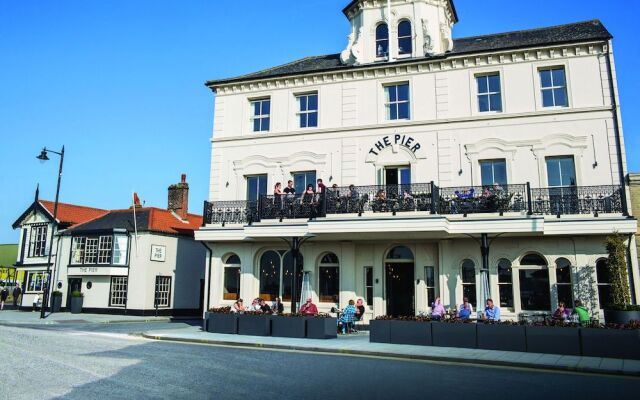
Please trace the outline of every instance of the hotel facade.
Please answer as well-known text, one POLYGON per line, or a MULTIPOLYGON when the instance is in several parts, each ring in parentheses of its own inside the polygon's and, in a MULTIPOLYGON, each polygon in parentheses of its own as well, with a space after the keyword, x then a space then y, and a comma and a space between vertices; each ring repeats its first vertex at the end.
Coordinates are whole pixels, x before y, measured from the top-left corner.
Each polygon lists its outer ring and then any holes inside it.
POLYGON ((295 258, 297 296, 303 280, 321 311, 344 307, 350 299, 364 298, 368 316, 427 314, 436 296, 448 307, 455 308, 466 296, 479 308, 488 296, 501 306, 503 319, 515 319, 525 313, 550 312, 560 300, 570 305, 581 299, 596 317, 609 298, 604 239, 615 231, 628 236, 634 297, 640 296, 635 236, 637 221, 630 215, 623 133, 620 118, 611 33, 598 21, 454 40, 451 33, 459 17, 451 0, 354 0, 343 11, 351 25, 346 49, 339 54, 310 57, 244 76, 206 82, 215 95, 209 201, 205 203, 204 226, 195 235, 211 249, 206 268, 207 307, 229 305, 238 298, 291 301, 295 258), (276 194, 274 185, 292 180, 296 194, 276 194), (316 194, 302 194, 312 184, 316 194), (318 188, 315 180, 322 179, 326 189, 318 188))

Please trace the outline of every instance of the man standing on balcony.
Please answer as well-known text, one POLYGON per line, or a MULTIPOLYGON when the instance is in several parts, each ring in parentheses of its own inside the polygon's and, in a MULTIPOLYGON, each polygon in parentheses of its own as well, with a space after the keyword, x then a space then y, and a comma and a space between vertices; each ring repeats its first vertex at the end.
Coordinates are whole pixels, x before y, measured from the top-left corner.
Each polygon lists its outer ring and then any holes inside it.
POLYGON ((283 191, 287 196, 291 196, 295 195, 295 188, 292 180, 288 180, 287 185, 287 186, 283 191))

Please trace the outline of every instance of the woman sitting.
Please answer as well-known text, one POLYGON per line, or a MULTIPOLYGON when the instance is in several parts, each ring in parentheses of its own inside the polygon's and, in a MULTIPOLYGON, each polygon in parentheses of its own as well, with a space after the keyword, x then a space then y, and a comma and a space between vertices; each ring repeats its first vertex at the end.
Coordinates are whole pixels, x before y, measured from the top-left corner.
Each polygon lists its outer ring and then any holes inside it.
POLYGON ((552 317, 553 320, 557 320, 564 321, 569 320, 571 317, 571 311, 565 307, 565 303, 563 302, 559 302, 557 310, 554 313, 552 317))
POLYGON ((432 311, 431 316, 433 320, 441 320, 444 316, 446 312, 444 307, 441 301, 440 297, 437 297, 432 305, 432 311))
POLYGON ((354 300, 349 300, 349 306, 345 307, 338 321, 342 334, 351 333, 352 329, 353 323, 355 319, 356 309, 354 300))
POLYGON ((238 299, 232 306, 231 308, 231 312, 236 313, 241 313, 245 311, 245 307, 243 305, 243 301, 242 299, 238 299))
POLYGON ((275 301, 272 306, 272 309, 274 313, 279 314, 283 314, 284 312, 284 306, 281 301, 280 297, 277 297, 275 301))

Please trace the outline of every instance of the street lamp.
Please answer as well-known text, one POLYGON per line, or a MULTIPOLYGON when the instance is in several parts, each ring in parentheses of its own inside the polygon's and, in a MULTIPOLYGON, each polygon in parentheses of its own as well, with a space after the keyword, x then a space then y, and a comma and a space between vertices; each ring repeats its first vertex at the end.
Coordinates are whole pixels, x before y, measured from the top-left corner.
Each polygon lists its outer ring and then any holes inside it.
POLYGON ((64 157, 65 149, 63 145, 61 152, 57 152, 46 148, 43 148, 41 152, 36 158, 42 162, 49 161, 48 153, 50 152, 60 156, 59 170, 58 175, 56 193, 54 205, 53 221, 50 239, 47 266, 47 275, 46 282, 44 286, 43 297, 40 316, 41 320, 45 318, 45 310, 47 306, 50 292, 51 280, 51 261, 53 246, 53 240, 55 229, 57 226, 57 218, 58 204, 61 181, 64 157))

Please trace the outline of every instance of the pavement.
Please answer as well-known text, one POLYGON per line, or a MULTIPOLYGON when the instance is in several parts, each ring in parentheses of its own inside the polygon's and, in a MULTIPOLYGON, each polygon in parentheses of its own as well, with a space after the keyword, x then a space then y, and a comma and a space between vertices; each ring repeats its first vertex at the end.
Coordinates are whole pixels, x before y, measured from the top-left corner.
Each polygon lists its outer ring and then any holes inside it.
POLYGON ((572 356, 488 350, 390 344, 380 343, 370 343, 368 333, 362 332, 357 334, 340 336, 336 339, 320 340, 216 334, 205 332, 198 326, 187 326, 179 329, 167 330, 155 330, 144 332, 142 337, 157 340, 250 348, 272 349, 371 357, 381 357, 393 359, 414 360, 522 368, 530 368, 557 371, 631 376, 640 378, 640 360, 628 360, 594 357, 572 356))
POLYGON ((0 312, 0 325, 35 325, 87 323, 122 323, 145 322, 167 322, 173 319, 169 317, 162 317, 122 315, 98 314, 72 314, 67 312, 53 313, 47 313, 44 319, 40 319, 40 312, 9 310, 5 309, 0 312))

